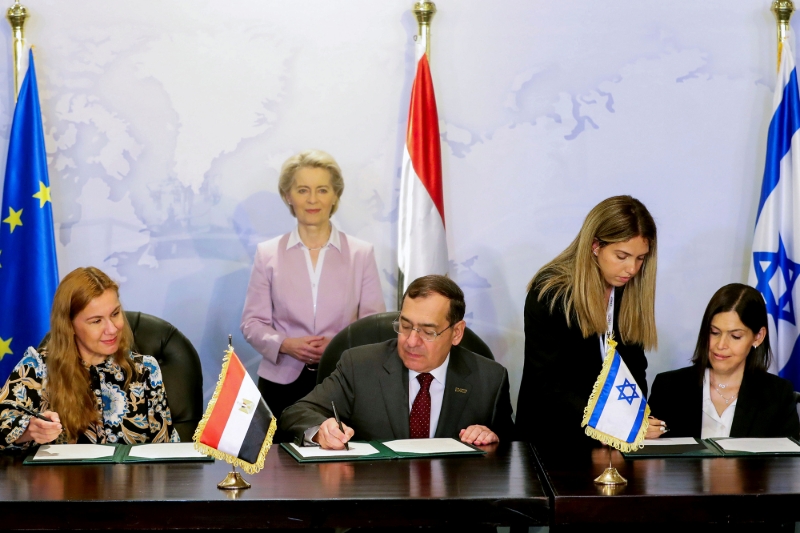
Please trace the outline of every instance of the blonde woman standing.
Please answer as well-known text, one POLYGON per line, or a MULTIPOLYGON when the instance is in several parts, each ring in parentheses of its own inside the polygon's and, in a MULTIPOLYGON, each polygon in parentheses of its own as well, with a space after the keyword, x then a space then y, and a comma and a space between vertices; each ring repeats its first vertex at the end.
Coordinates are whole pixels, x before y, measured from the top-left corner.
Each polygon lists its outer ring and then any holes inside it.
POLYGON ((594 442, 585 436, 581 426, 584 410, 602 366, 608 339, 613 335, 618 351, 641 388, 639 394, 646 396, 645 370, 648 365, 643 350, 656 348, 657 338, 654 311, 657 235, 654 220, 644 205, 630 196, 618 196, 604 200, 589 212, 577 237, 562 253, 539 270, 529 284, 525 307, 525 361, 518 403, 516 423, 519 438, 544 447, 594 442))
POLYGON ((337 209, 345 186, 340 168, 331 155, 319 150, 307 150, 291 157, 283 164, 279 180, 279 193, 297 222, 296 228, 291 232, 258 245, 242 315, 241 330, 246 341, 263 356, 258 371, 258 388, 272 411, 277 415, 311 391, 316 383, 316 367, 325 348, 335 334, 359 318, 385 311, 379 275, 372 245, 338 230, 329 218, 337 209))

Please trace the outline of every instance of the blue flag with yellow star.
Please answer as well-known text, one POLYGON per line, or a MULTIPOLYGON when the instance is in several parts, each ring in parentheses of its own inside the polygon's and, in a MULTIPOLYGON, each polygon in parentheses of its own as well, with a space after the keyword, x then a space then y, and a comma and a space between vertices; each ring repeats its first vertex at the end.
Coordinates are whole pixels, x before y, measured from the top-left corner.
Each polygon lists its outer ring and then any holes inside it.
POLYGON ((793 382, 795 390, 800 390, 800 329, 794 307, 796 282, 800 266, 794 259, 800 259, 800 189, 800 123, 800 99, 795 61, 790 41, 782 42, 781 58, 773 105, 773 114, 768 131, 766 161, 755 226, 752 259, 749 280, 764 296, 769 317, 770 343, 774 357, 772 370, 793 382))
POLYGON ((49 329, 50 311, 58 279, 51 198, 41 114, 32 52, 29 52, 29 66, 19 93, 11 128, 0 218, 0 383, 4 383, 29 346, 37 346, 49 329))

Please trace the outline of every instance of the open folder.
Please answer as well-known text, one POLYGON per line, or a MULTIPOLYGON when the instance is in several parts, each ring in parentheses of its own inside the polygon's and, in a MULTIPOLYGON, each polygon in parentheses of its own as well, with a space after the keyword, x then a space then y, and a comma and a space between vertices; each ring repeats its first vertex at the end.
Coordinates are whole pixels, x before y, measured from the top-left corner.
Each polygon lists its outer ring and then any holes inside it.
POLYGON ((759 456, 793 456, 800 455, 800 442, 792 438, 720 438, 705 439, 685 438, 665 438, 650 440, 644 440, 644 447, 634 452, 622 453, 628 459, 648 458, 679 457, 736 457, 759 456))
POLYGON ((26 457, 23 464, 28 465, 81 464, 102 464, 171 462, 202 461, 214 462, 214 458, 198 452, 194 448, 194 443, 165 443, 132 445, 98 444, 72 444, 42 445, 37 448, 35 452, 26 457))
POLYGON ((406 439, 387 441, 354 441, 348 443, 351 450, 324 450, 319 447, 304 447, 291 443, 282 443, 281 447, 300 463, 315 462, 381 460, 409 458, 472 455, 483 455, 488 453, 476 447, 451 438, 433 438, 431 439, 406 439))

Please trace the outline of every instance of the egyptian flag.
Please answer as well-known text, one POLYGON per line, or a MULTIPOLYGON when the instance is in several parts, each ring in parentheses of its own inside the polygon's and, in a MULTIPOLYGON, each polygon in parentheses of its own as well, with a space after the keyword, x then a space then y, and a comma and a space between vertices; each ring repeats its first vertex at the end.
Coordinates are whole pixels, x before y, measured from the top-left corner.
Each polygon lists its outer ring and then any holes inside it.
POLYGON ((437 109, 426 49, 424 33, 417 38, 416 56, 418 60, 416 74, 412 88, 406 142, 403 159, 399 205, 399 215, 398 262, 399 270, 398 291, 401 296, 409 284, 419 277, 431 274, 447 275, 449 266, 446 240, 442 180, 441 149, 437 109))
POLYGON ((276 427, 276 419, 262 397, 257 387, 232 349, 225 353, 221 374, 213 396, 194 435, 195 448, 201 452, 239 467, 252 475, 263 468, 266 455, 271 446, 276 427))

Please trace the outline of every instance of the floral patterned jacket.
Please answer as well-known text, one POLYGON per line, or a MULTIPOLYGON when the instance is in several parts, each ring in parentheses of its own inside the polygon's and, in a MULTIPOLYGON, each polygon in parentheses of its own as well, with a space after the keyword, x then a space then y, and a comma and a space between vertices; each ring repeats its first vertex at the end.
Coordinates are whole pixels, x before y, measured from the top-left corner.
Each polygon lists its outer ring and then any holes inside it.
MULTIPOLYGON (((131 353, 138 378, 130 381, 127 393, 123 389, 125 378, 122 368, 110 358, 101 364, 88 367, 98 413, 98 421, 91 424, 78 439, 78 443, 116 443, 135 444, 149 442, 179 442, 179 436, 173 428, 160 368, 155 357, 131 353)), ((39 412, 50 409, 47 391, 47 352, 38 353, 30 347, 12 372, 8 380, 0 391, 0 450, 22 449, 37 443, 30 441, 19 445, 13 444, 27 429, 31 416, 16 408, 18 404, 39 412)), ((62 432, 53 443, 67 443, 66 433, 62 432)))

